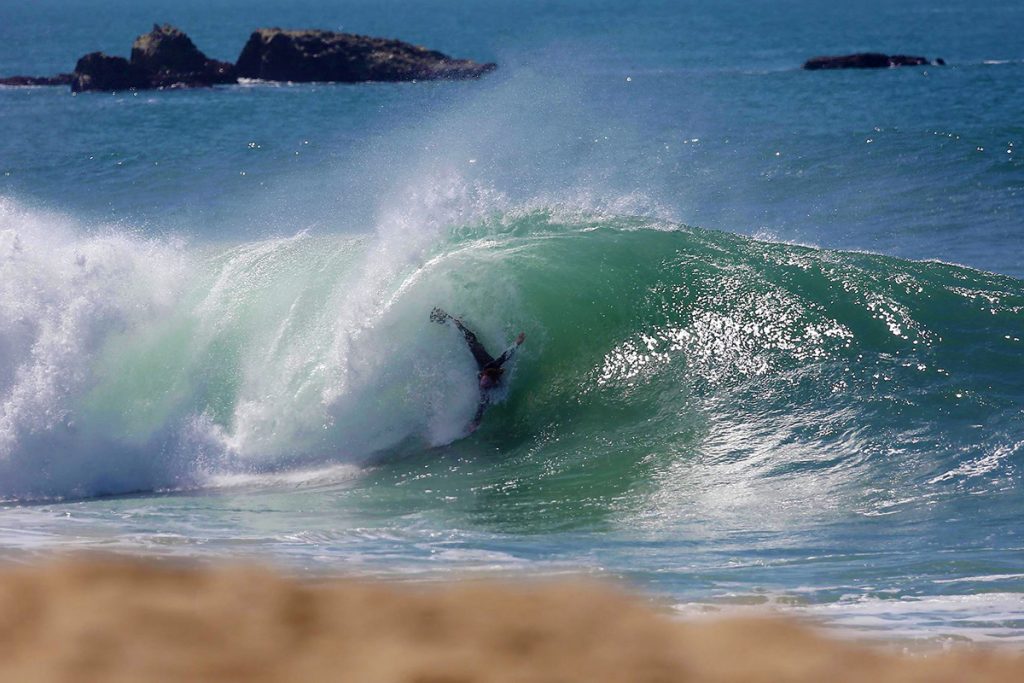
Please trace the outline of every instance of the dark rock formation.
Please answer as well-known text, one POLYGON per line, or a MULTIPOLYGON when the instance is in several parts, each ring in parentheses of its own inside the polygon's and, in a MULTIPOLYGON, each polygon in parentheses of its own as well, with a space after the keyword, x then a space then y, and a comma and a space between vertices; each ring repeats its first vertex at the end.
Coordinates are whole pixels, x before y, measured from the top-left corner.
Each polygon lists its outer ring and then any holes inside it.
POLYGON ((13 77, 0 78, 0 85, 13 86, 46 86, 69 85, 72 81, 72 74, 59 74, 52 77, 12 76, 13 77))
POLYGON ((310 82, 318 81, 331 82, 398 81, 476 78, 494 69, 494 63, 481 64, 468 60, 454 59, 435 51, 396 40, 317 30, 285 30, 274 28, 254 31, 235 64, 238 77, 277 81, 310 82))
POLYGON ((176 87, 203 87, 236 82, 233 65, 207 58, 182 31, 168 25, 154 26, 153 31, 138 37, 133 45, 130 61, 123 58, 99 53, 91 53, 78 60, 71 82, 72 92, 95 90, 106 91, 176 87))
POLYGON ((86 55, 79 59, 72 75, 71 86, 72 92, 78 92, 96 90, 113 91, 147 87, 148 81, 145 73, 135 67, 122 57, 112 56, 99 52, 94 52, 86 55))
MULTIPOLYGON (((833 56, 823 56, 811 58, 804 63, 803 68, 807 70, 865 68, 886 68, 898 66, 915 66, 928 65, 932 63, 924 57, 903 55, 888 55, 880 53, 856 53, 851 55, 833 56)), ((945 65, 944 59, 937 59, 933 64, 940 65, 945 65)))
POLYGON ((180 86, 187 87, 208 86, 237 82, 232 64, 210 59, 198 49, 187 35, 171 25, 155 26, 150 33, 139 36, 134 42, 131 53, 131 65, 147 74, 150 88, 180 86))
POLYGON ((152 72, 164 70, 184 73, 200 71, 204 68, 208 60, 187 35, 175 27, 166 24, 162 26, 155 25, 150 33, 138 36, 133 44, 130 59, 131 63, 152 72))
POLYGON ((236 65, 211 59, 199 50, 185 33, 169 25, 155 25, 150 33, 139 36, 133 44, 130 60, 97 52, 87 54, 78 60, 74 73, 48 77, 17 76, 0 79, 0 85, 70 85, 73 92, 209 86, 236 83, 238 76, 272 81, 331 82, 397 81, 476 78, 494 69, 496 65, 451 58, 441 53, 395 40, 316 30, 292 31, 277 29, 260 29, 252 34, 236 65))

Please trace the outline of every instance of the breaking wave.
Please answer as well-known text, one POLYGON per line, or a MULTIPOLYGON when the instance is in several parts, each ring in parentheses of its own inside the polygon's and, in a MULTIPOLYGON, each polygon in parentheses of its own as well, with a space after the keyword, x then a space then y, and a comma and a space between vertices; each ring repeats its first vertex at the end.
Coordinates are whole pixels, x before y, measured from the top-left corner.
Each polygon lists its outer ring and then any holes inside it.
MULTIPOLYGON (((369 233, 296 235, 223 245, 145 238, 114 229, 93 231, 4 202, 0 209, 0 498, 30 500, 207 486, 226 478, 372 463, 448 444, 463 456, 503 449, 502 456, 594 472, 595 482, 613 478, 617 468, 650 460, 718 463, 719 484, 734 488, 752 474, 771 479, 780 502, 812 490, 842 496, 866 514, 885 514, 906 499, 1000 490, 1015 484, 1024 437, 1024 282, 957 266, 765 242, 628 214, 628 205, 581 211, 554 202, 512 207, 490 196, 467 212, 463 189, 417 198, 423 212, 394 211, 369 233), (529 336, 511 376, 506 401, 492 408, 480 432, 462 440, 476 401, 473 362, 457 334, 427 320, 435 304, 462 315, 496 353, 522 328, 529 336)), ((659 467, 663 495, 686 496, 670 467, 659 467)))

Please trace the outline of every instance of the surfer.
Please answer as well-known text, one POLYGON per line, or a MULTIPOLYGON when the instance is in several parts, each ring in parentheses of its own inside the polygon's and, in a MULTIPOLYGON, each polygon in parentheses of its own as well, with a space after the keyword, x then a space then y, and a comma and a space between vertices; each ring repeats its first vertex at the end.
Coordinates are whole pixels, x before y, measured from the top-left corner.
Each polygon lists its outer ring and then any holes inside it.
POLYGON ((520 332, 513 345, 506 350, 497 358, 492 357, 477 338, 475 334, 464 325, 460 319, 452 316, 440 308, 435 307, 431 312, 430 317, 431 321, 441 324, 451 320, 463 335, 468 347, 478 366, 478 386, 480 394, 479 404, 475 415, 469 427, 470 432, 474 431, 482 421, 483 414, 490 403, 493 392, 499 387, 504 370, 503 365, 512 358, 519 345, 525 341, 525 333, 520 332))

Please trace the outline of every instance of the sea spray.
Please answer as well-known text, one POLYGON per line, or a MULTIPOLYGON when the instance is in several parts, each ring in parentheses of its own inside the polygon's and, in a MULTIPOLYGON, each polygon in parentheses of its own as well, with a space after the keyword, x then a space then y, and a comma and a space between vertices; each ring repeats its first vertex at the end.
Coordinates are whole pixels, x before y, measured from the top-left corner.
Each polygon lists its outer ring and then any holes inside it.
POLYGON ((116 447, 109 455, 105 426, 81 420, 75 405, 95 380, 91 367, 112 335, 142 330, 158 322, 177 300, 185 265, 183 254, 177 245, 137 237, 110 229, 83 236, 67 221, 54 216, 31 213, 6 200, 0 204, 0 402, 0 461, 2 465, 4 494, 37 492, 86 495, 108 487, 114 490, 152 485, 154 471, 160 480, 169 477, 159 455, 126 454, 126 460, 117 461, 116 447))

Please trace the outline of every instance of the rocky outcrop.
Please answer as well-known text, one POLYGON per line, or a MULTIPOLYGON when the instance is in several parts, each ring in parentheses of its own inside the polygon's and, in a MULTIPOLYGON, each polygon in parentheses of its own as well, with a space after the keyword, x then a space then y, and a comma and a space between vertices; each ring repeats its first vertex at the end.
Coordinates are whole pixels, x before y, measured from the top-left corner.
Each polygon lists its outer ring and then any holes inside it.
POLYGON ((235 64, 238 77, 273 81, 316 82, 410 81, 415 80, 476 78, 493 70, 496 65, 492 63, 482 64, 470 60, 454 59, 442 53, 396 40, 318 30, 286 30, 273 28, 256 30, 250 37, 235 64))
POLYGON ((73 92, 96 90, 107 91, 177 87, 204 87, 237 82, 232 64, 210 59, 198 49, 187 35, 171 25, 155 26, 150 33, 139 36, 133 44, 130 60, 101 53, 90 53, 79 60, 72 76, 71 85, 73 92))
POLYGON ((146 88, 148 83, 144 73, 133 67, 126 58, 95 52, 86 55, 79 59, 72 75, 71 86, 72 93, 93 90, 112 91, 146 88))
POLYGON ((79 58, 74 73, 48 77, 17 76, 0 79, 0 85, 70 85, 73 92, 134 90, 183 87, 206 87, 237 82, 238 77, 275 81, 311 82, 316 81, 349 83, 371 81, 398 81, 476 78, 494 69, 496 65, 451 58, 442 53, 396 40, 314 30, 259 29, 251 35, 236 65, 208 58, 185 33, 170 25, 155 25, 152 31, 137 38, 132 47, 130 59, 94 52, 79 58))
POLYGON ((133 44, 130 59, 131 63, 152 72, 165 71, 186 73, 203 70, 209 60, 185 33, 172 26, 166 24, 162 26, 155 25, 150 33, 138 36, 133 44))
POLYGON ((139 36, 133 44, 130 62, 133 67, 146 74, 151 88, 179 86, 199 87, 238 82, 232 64, 210 59, 200 51, 186 34, 171 25, 155 26, 150 33, 139 36))
POLYGON ((886 68, 899 66, 944 65, 944 60, 938 58, 933 62, 924 57, 904 55, 889 55, 881 53, 857 53, 848 55, 834 56, 822 56, 811 58, 804 63, 803 69, 808 70, 866 68, 886 68))
POLYGON ((15 76, 0 78, 0 85, 7 86, 46 86, 69 85, 72 80, 72 74, 60 74, 50 77, 15 76))

